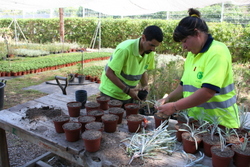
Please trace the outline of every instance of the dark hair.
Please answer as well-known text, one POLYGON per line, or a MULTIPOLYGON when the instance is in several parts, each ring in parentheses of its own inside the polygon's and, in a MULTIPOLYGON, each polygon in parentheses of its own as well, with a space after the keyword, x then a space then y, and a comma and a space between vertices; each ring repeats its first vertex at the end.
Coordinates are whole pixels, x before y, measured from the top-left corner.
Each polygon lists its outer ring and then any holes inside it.
POLYGON ((188 11, 189 15, 181 20, 178 25, 175 29, 173 34, 173 38, 175 42, 179 42, 186 38, 186 37, 192 35, 190 36, 196 35, 197 31, 194 29, 197 29, 203 32, 208 33, 208 27, 206 23, 203 19, 200 18, 201 15, 199 11, 192 8, 191 7, 188 11))
POLYGON ((143 32, 143 33, 145 36, 147 41, 150 41, 154 39, 158 41, 158 42, 162 42, 163 40, 163 33, 161 29, 157 26, 153 25, 146 27, 143 32))

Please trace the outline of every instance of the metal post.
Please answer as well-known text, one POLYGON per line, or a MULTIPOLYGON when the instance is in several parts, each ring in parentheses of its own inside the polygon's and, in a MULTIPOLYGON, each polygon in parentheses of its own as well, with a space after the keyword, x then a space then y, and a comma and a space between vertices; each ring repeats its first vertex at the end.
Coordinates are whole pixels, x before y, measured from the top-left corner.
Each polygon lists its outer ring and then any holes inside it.
POLYGON ((221 9, 222 7, 221 12, 221 17, 220 21, 223 22, 224 17, 223 19, 224 15, 224 2, 222 2, 222 6, 221 9))

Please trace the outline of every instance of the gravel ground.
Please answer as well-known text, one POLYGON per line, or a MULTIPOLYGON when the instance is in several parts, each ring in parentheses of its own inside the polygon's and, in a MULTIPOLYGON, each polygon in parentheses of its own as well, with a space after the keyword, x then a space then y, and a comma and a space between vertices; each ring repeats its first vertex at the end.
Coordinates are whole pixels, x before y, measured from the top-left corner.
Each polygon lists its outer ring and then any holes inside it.
POLYGON ((21 139, 17 137, 17 136, 7 132, 7 137, 9 156, 10 162, 10 166, 13 167, 19 167, 32 160, 42 155, 48 151, 42 149, 36 145, 29 142, 21 139))

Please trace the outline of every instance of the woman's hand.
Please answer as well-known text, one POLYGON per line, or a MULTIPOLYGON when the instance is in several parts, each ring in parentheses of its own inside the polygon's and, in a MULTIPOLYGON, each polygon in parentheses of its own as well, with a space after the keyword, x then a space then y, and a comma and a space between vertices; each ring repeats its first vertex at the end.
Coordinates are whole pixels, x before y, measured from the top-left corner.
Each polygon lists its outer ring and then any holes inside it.
POLYGON ((174 102, 169 102, 171 103, 168 103, 161 105, 155 108, 159 111, 157 112, 161 112, 165 114, 170 116, 171 115, 175 113, 176 112, 174 106, 174 102))

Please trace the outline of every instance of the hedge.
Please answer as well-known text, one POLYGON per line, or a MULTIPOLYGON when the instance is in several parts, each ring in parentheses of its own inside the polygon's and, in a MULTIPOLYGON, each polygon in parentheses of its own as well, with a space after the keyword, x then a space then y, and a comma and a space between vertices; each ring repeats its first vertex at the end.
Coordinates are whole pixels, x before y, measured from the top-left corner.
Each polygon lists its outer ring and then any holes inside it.
MULTIPOLYGON (((161 46, 157 48, 158 53, 172 54, 185 56, 187 52, 183 52, 180 44, 173 41, 172 37, 172 33, 178 22, 177 20, 168 20, 124 19, 108 19, 101 19, 101 43, 103 48, 115 48, 117 44, 125 40, 140 37, 144 28, 149 25, 157 25, 161 27, 164 33, 164 40, 161 46)), ((236 25, 229 23, 215 23, 207 22, 211 33, 215 39, 227 44, 232 54, 234 60, 248 61, 250 57, 250 51, 249 47, 250 39, 250 24, 244 27, 240 25, 236 25)), ((33 43, 45 43, 58 42, 60 41, 59 24, 59 18, 52 18, 50 19, 17 19, 18 22, 26 38, 33 43)), ((71 43, 75 42, 81 44, 89 45, 90 44, 96 29, 98 22, 98 18, 64 18, 65 30, 65 42, 71 43)), ((10 19, 0 19, 0 28, 8 27, 12 20, 10 19)), ((19 35, 19 39, 23 39, 23 35, 19 35)), ((14 31, 14 24, 10 28, 14 31)), ((97 35, 97 41, 100 39, 97 35)))

